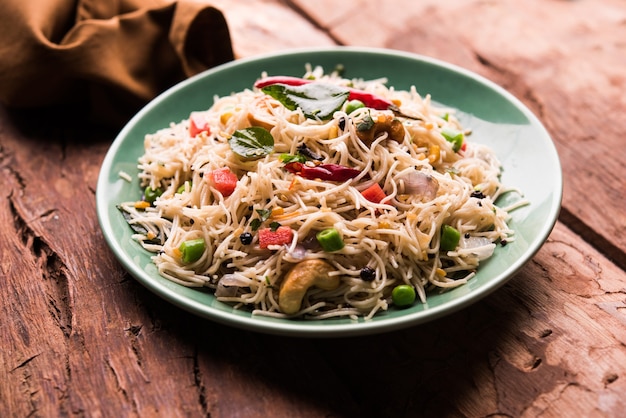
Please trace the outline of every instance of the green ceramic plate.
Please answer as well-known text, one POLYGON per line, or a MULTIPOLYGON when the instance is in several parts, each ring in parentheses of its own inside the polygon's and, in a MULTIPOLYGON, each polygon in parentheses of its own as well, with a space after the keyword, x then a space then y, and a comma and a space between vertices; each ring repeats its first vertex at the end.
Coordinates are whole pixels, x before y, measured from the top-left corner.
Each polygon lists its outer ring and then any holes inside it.
POLYGON ((536 117, 518 100, 495 84, 466 70, 422 56, 390 50, 338 47, 338 48, 297 50, 239 60, 223 65, 180 83, 159 96, 138 113, 123 129, 113 143, 103 162, 97 187, 97 210, 100 224, 108 244, 123 266, 148 289, 179 307, 218 322, 245 329, 274 334, 319 337, 363 335, 399 329, 429 321, 468 306, 495 290, 513 276, 536 253, 547 238, 557 220, 562 194, 562 178, 559 158, 550 136, 536 117), (475 278, 465 285, 445 293, 430 296, 427 303, 400 310, 393 308, 368 321, 343 319, 321 320, 290 320, 259 317, 217 301, 210 292, 188 288, 175 284, 158 275, 148 253, 131 239, 131 231, 116 207, 119 202, 138 199, 140 195, 137 179, 130 183, 120 178, 119 171, 137 176, 136 160, 143 152, 143 135, 188 117, 191 111, 209 108, 214 95, 226 95, 251 87, 264 70, 271 75, 303 75, 307 63, 323 66, 328 72, 341 63, 345 68, 345 77, 370 79, 387 77, 390 85, 406 90, 413 84, 421 94, 429 93, 435 101, 458 109, 462 123, 473 130, 472 141, 484 143, 495 149, 504 167, 503 182, 523 191, 530 205, 514 211, 510 225, 516 232, 516 241, 504 247, 498 246, 493 257, 482 264, 475 278))

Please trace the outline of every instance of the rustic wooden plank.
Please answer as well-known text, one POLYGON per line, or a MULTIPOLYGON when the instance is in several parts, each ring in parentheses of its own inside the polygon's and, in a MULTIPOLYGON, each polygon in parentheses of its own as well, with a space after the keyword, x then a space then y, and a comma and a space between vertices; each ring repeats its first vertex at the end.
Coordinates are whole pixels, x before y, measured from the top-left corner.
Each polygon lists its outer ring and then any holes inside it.
POLYGON ((623 347, 626 337, 625 273, 581 241, 574 248, 575 235, 559 223, 550 239, 533 260, 505 286, 481 302, 448 317, 417 327, 376 337, 365 337, 314 343, 347 383, 353 385, 353 394, 363 410, 372 412, 373 416, 539 416, 619 416, 626 404, 622 395, 626 390, 626 352, 623 347))
POLYGON ((625 337, 624 273, 560 224, 537 256, 514 280, 482 303, 434 323, 381 336, 315 341, 259 335, 216 325, 178 310, 147 292, 125 274, 112 258, 98 231, 92 197, 96 175, 87 168, 102 158, 106 144, 42 143, 16 133, 2 136, 7 197, 1 213, 6 224, 17 225, 3 236, 11 251, 3 251, 3 267, 8 268, 19 289, 3 288, 4 296, 13 300, 20 309, 2 312, 14 321, 2 328, 14 347, 2 360, 11 366, 2 385, 16 411, 85 411, 120 412, 138 416, 165 411, 174 416, 209 413, 219 416, 292 413, 296 416, 363 413, 392 414, 435 413, 532 415, 535 411, 579 411, 585 416, 603 408, 609 414, 625 406, 620 396, 625 388, 625 337), (76 247, 86 236, 93 245, 76 247), (27 237, 25 243, 16 237, 16 231, 27 237), (71 167, 58 161, 79 162, 71 167), (36 182, 43 172, 47 182, 36 182))
POLYGON ((17 192, 15 182, 19 178, 11 175, 13 162, 11 154, 3 146, 0 159, 2 170, 2 195, 0 210, 0 221, 2 225, 0 232, 0 276, 2 283, 0 290, 2 301, 0 322, 2 341, 0 353, 1 374, 0 379, 0 410, 18 412, 23 417, 35 410, 44 415, 53 416, 58 410, 55 401, 64 389, 67 376, 64 367, 46 368, 51 364, 64 365, 64 338, 66 321, 62 311, 57 309, 56 301, 59 297, 53 277, 43 277, 40 266, 47 261, 47 254, 37 249, 37 243, 33 235, 23 234, 23 224, 15 221, 14 210, 11 200, 12 195, 17 192), (33 248, 33 252, 25 251, 25 247, 33 248))
MULTIPOLYGON (((0 114, 3 183, 7 198, 0 214, 4 225, 15 225, 2 230, 2 276, 13 278, 15 285, 1 288, 3 299, 15 302, 3 306, 3 318, 12 318, 3 327, 3 339, 11 348, 2 352, 3 378, 0 384, 0 410, 13 412, 15 416, 68 414, 151 416, 157 413, 173 416, 205 415, 236 416, 244 405, 259 416, 275 411, 277 415, 299 409, 306 396, 282 396, 261 376, 255 380, 247 376, 249 367, 258 371, 258 363, 268 374, 280 369, 286 375, 291 372, 291 364, 276 366, 288 354, 274 349, 258 353, 247 368, 241 368, 240 361, 220 361, 222 353, 232 354, 232 346, 249 343, 245 333, 240 333, 239 343, 220 338, 233 331, 189 315, 150 295, 123 271, 106 246, 96 221, 94 195, 99 167, 114 133, 94 134, 91 127, 79 127, 70 115, 61 111, 47 117, 41 112, 9 115, 3 110, 0 114), (249 382, 248 391, 241 392, 242 382, 249 382), (198 328, 207 333, 198 335, 198 328), (249 394, 263 395, 260 399, 249 394)), ((244 54, 260 53, 279 42, 274 34, 254 23, 247 7, 239 10, 248 22, 255 25, 242 42, 244 54), (258 45, 258 50, 246 52, 245 45, 258 45)), ((272 6, 264 11, 285 28, 300 22, 289 9, 272 6)), ((300 411, 299 416, 327 415, 329 408, 310 400, 310 407, 300 411)), ((343 411, 350 408, 350 400, 345 395, 333 398, 343 411)), ((329 40, 318 33, 312 40, 329 40)), ((298 388, 297 381, 284 383, 298 388)), ((304 392, 320 392, 312 387, 304 392)))
POLYGON ((415 2, 403 1, 375 2, 363 0, 344 4, 339 8, 330 0, 314 2, 294 0, 295 4, 321 26, 327 28, 335 39, 344 44, 391 48, 423 54, 456 64, 481 74, 505 87, 524 102, 539 116, 553 137, 564 165, 564 219, 579 232, 595 231, 594 244, 624 267, 625 258, 619 256, 626 251, 626 178, 616 175, 626 164, 626 153, 614 151, 621 149, 622 134, 626 128, 626 119, 621 116, 626 108, 623 92, 626 85, 626 49, 622 40, 626 38, 626 10, 619 0, 606 0, 601 2, 527 1, 522 5, 514 0, 498 1, 431 1, 415 2))
POLYGON ((237 58, 247 57, 267 53, 271 53, 294 48, 332 46, 336 43, 326 34, 307 21, 299 14, 279 1, 269 0, 252 0, 244 2, 234 2, 226 0, 216 0, 210 2, 223 12, 230 29, 234 52, 237 58))
MULTIPOLYGON (((2 286, 3 298, 14 302, 3 306, 3 317, 13 319, 3 326, 3 341, 11 342, 11 349, 3 352, 3 363, 9 366, 0 392, 10 394, 0 402, 0 410, 8 409, 20 416, 31 412, 51 416, 61 413, 96 411, 105 416, 114 416, 123 411, 131 416, 148 416, 161 413, 171 416, 203 415, 232 416, 243 412, 247 416, 262 416, 273 411, 280 415, 297 409, 307 402, 311 405, 293 416, 319 416, 329 413, 328 405, 305 400, 332 384, 332 372, 311 353, 304 342, 273 347, 273 340, 257 342, 257 336, 219 326, 181 311, 147 292, 125 273, 107 248, 97 223, 93 195, 98 168, 108 142, 83 143, 50 141, 50 136, 33 138, 12 130, 1 135, 6 197, 0 214, 5 225, 16 225, 13 229, 2 228, 2 265, 4 277, 12 277, 14 286, 2 286), (312 385, 293 375, 293 367, 300 359, 304 354, 318 371, 326 371, 327 386, 312 385), (261 349, 241 356, 238 348, 256 346, 261 349), (266 378, 277 372, 286 378, 275 382, 266 378), (301 388, 304 394, 288 395, 293 388, 301 388)), ((344 391, 337 390, 324 396, 344 411, 354 406, 344 391)), ((50 130, 44 122, 38 128, 49 135, 50 130)), ((65 131, 64 138, 84 135, 65 131)))
MULTIPOLYGON (((14 253, 36 264, 39 274, 27 271, 19 259, 13 264, 13 282, 20 287, 11 298, 20 309, 21 316, 11 311, 7 317, 23 319, 21 326, 42 341, 32 341, 22 349, 36 350, 41 355, 17 369, 24 376, 37 375, 30 382, 30 405, 36 413, 48 416, 85 411, 128 411, 143 415, 158 410, 163 403, 180 405, 185 399, 185 394, 172 399, 167 387, 160 383, 134 400, 133 384, 148 383, 153 364, 159 374, 175 377, 183 384, 181 372, 185 372, 189 386, 193 386, 191 366, 187 367, 190 350, 174 342, 167 344, 173 360, 162 364, 149 362, 143 367, 134 350, 134 323, 149 323, 146 312, 138 307, 124 283, 129 281, 104 245, 96 220, 94 194, 99 165, 108 143, 65 143, 51 140, 50 133, 59 128, 56 124, 48 126, 38 117, 38 128, 47 133, 46 137, 23 136, 15 130, 2 138, 3 148, 11 157, 13 169, 7 179, 13 179, 10 198, 10 215, 18 226, 18 234, 28 237, 14 253), (45 329, 38 329, 39 325, 51 322, 45 329), (129 308, 120 312, 120 306, 129 308)), ((11 354, 11 364, 28 355, 28 351, 11 354)), ((198 396, 187 394, 189 403, 196 402, 198 396)), ((30 411, 21 409, 25 416, 30 411)), ((25 399, 15 395, 14 400, 25 399)))

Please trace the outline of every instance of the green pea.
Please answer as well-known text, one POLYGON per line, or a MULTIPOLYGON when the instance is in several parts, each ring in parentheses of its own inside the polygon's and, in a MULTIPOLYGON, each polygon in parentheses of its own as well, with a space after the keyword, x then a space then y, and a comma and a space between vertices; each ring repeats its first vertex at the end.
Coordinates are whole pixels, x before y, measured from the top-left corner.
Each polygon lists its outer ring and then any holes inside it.
POLYGON ((160 188, 154 189, 153 189, 149 186, 145 188, 144 193, 144 200, 152 205, 156 199, 160 196, 161 196, 163 192, 160 188))
POLYGON ((355 99, 347 102, 346 107, 346 114, 350 114, 357 109, 365 107, 365 105, 362 101, 355 99))
POLYGON ((416 298, 416 294, 415 290, 412 286, 408 285, 397 285, 392 291, 392 300, 393 304, 399 307, 405 307, 409 306, 413 304, 416 298))
POLYGON ((443 225, 441 231, 440 246, 440 250, 445 251, 453 251, 458 246, 460 239, 460 232, 455 228, 449 225, 443 225))
POLYGON ((182 261, 187 264, 194 262, 200 259, 204 252, 206 247, 205 242, 203 238, 196 239, 184 241, 179 247, 181 254, 182 261))

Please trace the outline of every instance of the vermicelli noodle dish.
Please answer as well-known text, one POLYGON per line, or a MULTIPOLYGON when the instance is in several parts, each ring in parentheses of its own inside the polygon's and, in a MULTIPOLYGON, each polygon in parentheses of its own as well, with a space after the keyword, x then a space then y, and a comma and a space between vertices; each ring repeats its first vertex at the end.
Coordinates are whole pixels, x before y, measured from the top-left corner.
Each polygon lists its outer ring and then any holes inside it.
POLYGON ((507 208, 494 203, 503 193, 519 192, 501 183, 501 166, 493 150, 471 140, 470 127, 463 127, 452 109, 439 105, 413 88, 400 91, 383 80, 346 79, 337 71, 327 73, 321 68, 306 67, 302 78, 262 74, 249 89, 213 99, 207 110, 193 111, 188 118, 145 136, 144 153, 138 160, 141 199, 118 205, 134 232, 133 238, 151 253, 159 274, 180 285, 210 289, 218 300, 259 315, 316 319, 344 316, 368 319, 388 309, 399 309, 427 301, 428 295, 470 282, 482 261, 492 256, 497 245, 512 243, 515 234, 507 224, 512 210, 526 202, 521 198, 507 208))

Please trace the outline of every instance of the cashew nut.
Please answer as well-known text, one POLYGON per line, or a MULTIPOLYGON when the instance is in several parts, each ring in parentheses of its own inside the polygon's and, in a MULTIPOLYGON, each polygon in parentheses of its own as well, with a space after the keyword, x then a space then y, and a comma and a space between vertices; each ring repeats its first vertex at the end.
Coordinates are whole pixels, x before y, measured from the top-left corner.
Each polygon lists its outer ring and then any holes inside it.
POLYGON ((251 126, 259 126, 264 128, 269 131, 276 125, 273 121, 259 117, 251 113, 248 113, 247 118, 251 126))
POLYGON ((281 285, 279 292, 279 306, 282 312, 286 314, 293 314, 299 311, 305 294, 310 287, 314 286, 326 290, 333 290, 339 287, 340 281, 339 276, 330 276, 329 273, 335 270, 334 266, 324 260, 314 259, 302 261, 295 265, 287 274, 281 285))
POLYGON ((357 131, 357 136, 365 143, 369 145, 380 134, 384 132, 388 132, 388 138, 400 143, 404 140, 405 130, 402 122, 390 115, 381 115, 378 116, 376 121, 369 129, 361 131, 357 131))

